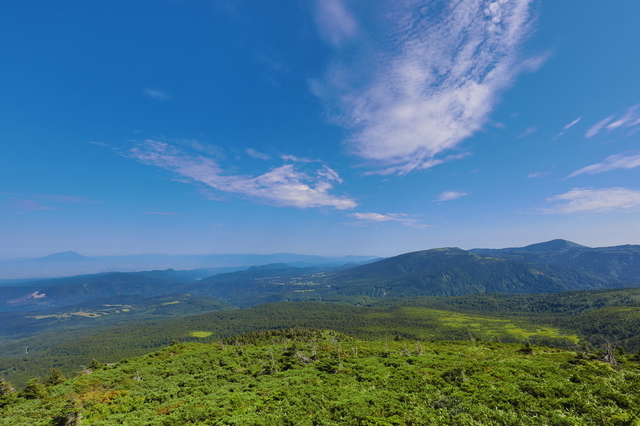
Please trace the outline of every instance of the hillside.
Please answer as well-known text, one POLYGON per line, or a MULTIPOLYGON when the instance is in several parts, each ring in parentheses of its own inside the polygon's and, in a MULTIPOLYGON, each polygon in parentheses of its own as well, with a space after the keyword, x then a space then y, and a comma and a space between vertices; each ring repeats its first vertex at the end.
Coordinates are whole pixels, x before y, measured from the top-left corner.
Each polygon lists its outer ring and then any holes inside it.
POLYGON ((360 265, 297 267, 282 263, 254 266, 244 270, 215 274, 210 270, 176 271, 171 269, 142 272, 117 272, 20 283, 2 288, 0 295, 0 312, 34 311, 67 306, 98 298, 125 295, 137 295, 148 297, 179 293, 218 298, 241 308, 282 301, 323 300, 356 300, 361 297, 453 296, 485 292, 520 294, 555 293, 577 290, 592 290, 640 286, 640 246, 589 248, 563 240, 554 240, 521 248, 462 250, 458 248, 440 248, 409 253, 360 265))
POLYGON ((184 294, 171 294, 146 298, 139 295, 131 295, 113 296, 94 299, 73 305, 34 312, 10 312, 0 313, 0 339, 10 339, 23 338, 43 333, 67 330, 75 330, 129 322, 152 318, 175 317, 193 315, 205 312, 221 310, 229 310, 235 308, 218 299, 209 297, 201 297, 184 294))
POLYGON ((66 374, 76 371, 79 365, 87 365, 94 357, 103 362, 116 362, 123 358, 143 355, 168 344, 173 340, 210 342, 247 332, 295 326, 330 329, 368 340, 388 340, 397 337, 419 341, 440 340, 473 340, 534 343, 574 349, 584 344, 601 349, 607 340, 631 352, 640 350, 640 288, 602 291, 585 291, 555 294, 517 295, 480 293, 454 297, 415 297, 360 300, 364 306, 323 302, 285 302, 266 304, 254 308, 201 314, 183 318, 165 319, 158 316, 122 325, 105 325, 79 330, 60 330, 14 340, 0 341, 0 372, 15 384, 24 384, 29 378, 46 375, 52 367, 59 368, 66 374))
POLYGON ((347 295, 388 296, 394 297, 427 295, 432 296, 452 296, 482 292, 521 293, 552 293, 564 291, 611 288, 615 284, 600 276, 559 265, 538 264, 495 257, 483 256, 456 248, 442 248, 409 253, 342 271, 328 278, 327 283, 337 295, 347 295))
POLYGON ((587 247, 565 240, 553 240, 548 242, 535 244, 520 248, 490 249, 473 249, 469 251, 479 254, 530 263, 554 265, 559 265, 594 274, 611 281, 619 281, 636 282, 640 281, 640 245, 628 245, 594 248, 587 247))
POLYGON ((67 306, 98 298, 122 295, 140 295, 146 297, 175 293, 178 286, 194 279, 188 274, 183 275, 172 270, 166 271, 156 271, 129 273, 122 273, 118 272, 88 275, 32 282, 27 285, 12 287, 3 287, 0 293, 0 311, 29 311, 47 309, 67 306))
POLYGON ((616 370, 602 360, 601 354, 567 352, 555 349, 495 343, 461 342, 364 342, 332 332, 295 329, 245 335, 214 344, 175 344, 153 354, 107 366, 95 363, 80 376, 67 380, 55 371, 47 378, 32 381, 21 392, 12 392, 5 382, 0 399, 0 425, 146 425, 224 424, 229 425, 407 425, 516 424, 520 425, 563 424, 637 424, 640 401, 640 363, 638 358, 618 355, 616 370))

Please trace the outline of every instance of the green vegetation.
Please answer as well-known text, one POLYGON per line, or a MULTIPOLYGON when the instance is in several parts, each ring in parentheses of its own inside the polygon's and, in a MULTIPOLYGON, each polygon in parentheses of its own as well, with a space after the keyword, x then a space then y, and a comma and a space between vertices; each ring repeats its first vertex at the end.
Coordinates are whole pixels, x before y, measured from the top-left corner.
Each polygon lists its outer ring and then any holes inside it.
POLYGON ((190 333, 191 338, 192 337, 201 338, 205 338, 210 336, 214 333, 210 332, 204 331, 194 331, 190 333))
POLYGON ((109 366, 95 365, 74 379, 66 379, 58 372, 52 372, 48 379, 31 381, 22 391, 11 391, 10 386, 2 381, 0 400, 0 425, 189 425, 422 425, 427 424, 460 425, 496 424, 507 425, 574 425, 579 424, 640 425, 640 361, 637 357, 618 354, 612 364, 603 362, 602 354, 575 352, 529 345, 488 342, 419 342, 396 339, 389 341, 359 341, 335 332, 300 329, 284 329, 242 335, 211 344, 181 343, 172 345, 158 352, 109 366))
MULTIPOLYGON (((53 332, 0 343, 0 350, 4 355, 0 360, 0 373, 19 388, 34 376, 44 377, 53 368, 58 368, 66 375, 75 373, 81 365, 88 365, 93 358, 112 363, 124 358, 143 355, 169 344, 174 340, 208 342, 257 330, 287 328, 293 324, 303 327, 331 329, 363 339, 384 341, 398 337, 415 340, 450 340, 520 342, 527 340, 531 343, 571 349, 578 349, 583 343, 598 349, 609 341, 631 353, 640 349, 640 288, 601 291, 583 291, 548 295, 515 295, 482 293, 456 297, 370 298, 351 299, 351 303, 285 302, 262 305, 254 308, 214 312, 181 318, 165 319, 161 317, 120 326, 105 326, 101 328, 53 332), (366 305, 351 304, 357 300, 366 305)), ((188 303, 181 303, 162 307, 180 307, 188 303)))

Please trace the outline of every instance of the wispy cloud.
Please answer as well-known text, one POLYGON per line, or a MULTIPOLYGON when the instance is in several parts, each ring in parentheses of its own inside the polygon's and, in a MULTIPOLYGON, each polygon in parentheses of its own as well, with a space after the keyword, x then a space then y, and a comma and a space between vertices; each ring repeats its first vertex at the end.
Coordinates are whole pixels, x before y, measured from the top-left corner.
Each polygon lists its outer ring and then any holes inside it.
POLYGON ((12 208, 25 211, 52 210, 59 210, 59 205, 70 204, 99 204, 99 203, 82 197, 61 195, 42 195, 40 194, 34 195, 14 194, 2 193, 6 195, 14 195, 11 199, 11 204, 7 204, 12 208), (53 204, 58 206, 53 206, 47 204, 53 204), (43 204, 44 201, 47 205, 43 204))
POLYGON ((336 171, 325 165, 321 165, 313 170, 302 171, 291 164, 286 164, 257 176, 227 174, 215 159, 198 153, 188 152, 183 148, 161 141, 148 140, 139 143, 127 152, 126 156, 145 164, 156 166, 175 173, 180 178, 196 184, 203 184, 210 188, 227 193, 244 196, 270 204, 303 208, 328 206, 338 209, 350 209, 357 206, 356 201, 346 196, 337 196, 330 193, 335 184, 343 182, 336 171))
MULTIPOLYGON (((359 45, 345 53, 342 49, 323 83, 312 82, 312 91, 334 108, 333 118, 352 131, 349 143, 353 153, 385 169, 385 173, 407 174, 413 170, 429 168, 440 163, 434 157, 446 150, 453 149, 483 127, 503 91, 512 84, 518 74, 540 66, 542 56, 536 61, 522 61, 518 54, 522 43, 531 31, 530 0, 462 0, 437 6, 424 1, 388 2, 372 1, 372 10, 377 10, 376 16, 368 21, 367 36, 357 37, 359 45)), ((337 0, 326 3, 341 5, 337 0)))
POLYGON ((171 100, 170 99, 170 98, 167 94, 167 93, 161 90, 148 88, 144 89, 143 93, 148 97, 154 100, 161 101, 171 100))
POLYGON ((41 204, 39 201, 26 199, 13 199, 11 204, 8 205, 11 207, 20 210, 36 211, 39 210, 58 210, 57 208, 41 204))
POLYGON ((528 127, 519 135, 515 138, 516 140, 522 138, 526 137, 533 134, 537 132, 538 129, 535 127, 528 127))
POLYGON ((280 158, 285 161, 299 162, 306 163, 316 162, 316 160, 312 160, 292 155, 281 155, 280 158))
POLYGON ((435 197, 434 202, 443 202, 453 200, 469 195, 469 194, 464 192, 450 191, 446 191, 435 197))
POLYGON ((561 132, 554 136, 551 140, 551 141, 555 141, 556 140, 566 133, 569 129, 578 123, 582 118, 583 117, 578 117, 578 118, 567 124, 563 127, 561 132))
POLYGON ((272 158, 268 155, 268 154, 260 152, 254 149, 250 148, 249 147, 246 151, 247 154, 252 157, 263 160, 268 160, 272 158))
POLYGON ((609 156, 602 162, 590 165, 575 171, 568 176, 569 178, 584 174, 595 174, 618 169, 630 169, 640 167, 640 151, 633 151, 631 152, 623 153, 609 156))
MULTIPOLYGON (((600 121, 586 131, 585 137, 590 138, 603 131, 612 132, 610 131, 629 129, 634 127, 640 125, 640 104, 638 104, 628 108, 624 113, 610 116, 600 121)), ((633 132, 637 131, 639 129, 633 129, 633 132)))
POLYGON ((72 196, 60 195, 40 195, 36 197, 47 199, 56 202, 64 203, 79 204, 99 204, 98 202, 87 199, 83 197, 72 196))
POLYGON ((565 193, 550 198, 546 201, 557 202, 556 207, 542 209, 542 213, 559 214, 586 213, 600 213, 620 211, 635 211, 640 209, 640 191, 625 188, 616 187, 612 188, 593 189, 585 188, 575 188, 565 193))
POLYGON ((576 119, 564 126, 562 130, 565 131, 566 131, 578 123, 582 118, 583 117, 579 117, 576 119))
POLYGON ((537 172, 532 172, 527 175, 527 178, 538 178, 546 176, 550 174, 552 172, 539 171, 535 171, 537 172))
POLYGON ((423 228, 429 226, 424 224, 423 224, 417 219, 408 218, 406 214, 398 213, 390 213, 384 214, 369 212, 365 213, 357 213, 349 214, 348 217, 355 219, 358 221, 357 225, 362 225, 363 223, 367 223, 371 224, 385 222, 399 222, 406 226, 409 226, 423 228))
POLYGON ((332 44, 337 46, 341 45, 344 40, 352 37, 357 30, 357 22, 347 8, 344 1, 340 0, 316 0, 316 21, 321 32, 332 44))

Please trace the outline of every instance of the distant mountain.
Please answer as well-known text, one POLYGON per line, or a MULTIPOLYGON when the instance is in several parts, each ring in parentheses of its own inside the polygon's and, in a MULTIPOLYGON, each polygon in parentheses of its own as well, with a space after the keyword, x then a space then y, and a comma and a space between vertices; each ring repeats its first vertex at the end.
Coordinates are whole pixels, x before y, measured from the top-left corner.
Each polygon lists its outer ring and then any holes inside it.
POLYGON ((583 289, 601 289, 610 288, 611 284, 604 278, 587 272, 580 271, 560 265, 533 264, 494 257, 484 256, 457 248, 442 248, 409 253, 342 271, 328 278, 326 282, 337 294, 344 295, 391 296, 415 296, 419 295, 442 296, 451 296, 482 292, 519 293, 551 293, 583 289))
POLYGON ((548 242, 536 244, 520 248, 490 249, 472 249, 471 252, 482 255, 488 255, 505 259, 537 264, 556 265, 561 265, 597 275, 611 281, 626 281, 633 282, 640 281, 640 245, 629 245, 595 248, 586 247, 566 240, 553 240, 548 242))
POLYGON ((375 256, 339 256, 331 257, 282 253, 265 255, 247 254, 185 255, 167 255, 157 254, 85 257, 73 251, 70 251, 33 259, 0 260, 0 285, 2 280, 16 279, 62 277, 115 271, 124 272, 131 272, 149 270, 163 270, 170 268, 183 270, 192 269, 208 269, 217 272, 226 272, 235 271, 256 265, 262 265, 276 263, 290 263, 295 262, 300 266, 327 265, 335 266, 349 263, 358 264, 375 259, 375 256))
POLYGON ((240 270, 232 268, 216 274, 219 269, 179 270, 170 269, 141 272, 114 272, 19 283, 3 287, 0 292, 0 312, 32 311, 62 307, 104 297, 131 295, 150 297, 176 293, 219 298, 236 307, 247 307, 269 302, 304 300, 354 300, 360 297, 451 296, 486 292, 528 294, 539 293, 554 293, 575 290, 595 290, 628 287, 640 287, 640 246, 590 248, 564 240, 554 240, 519 248, 462 250, 458 248, 446 248, 418 251, 359 265, 297 267, 283 262, 269 263, 240 270))
POLYGON ((532 244, 522 248, 522 251, 539 252, 554 252, 576 248, 589 248, 570 241, 561 239, 556 239, 547 242, 532 244))
POLYGON ((74 251, 67 251, 65 252, 55 253, 47 256, 28 260, 28 262, 81 262, 92 261, 95 259, 88 257, 84 256, 74 251))
POLYGON ((588 247, 563 239, 555 239, 550 241, 532 244, 524 247, 512 247, 499 249, 477 248, 469 250, 469 251, 480 254, 488 254, 514 252, 557 252, 575 248, 580 248, 587 249, 588 247))

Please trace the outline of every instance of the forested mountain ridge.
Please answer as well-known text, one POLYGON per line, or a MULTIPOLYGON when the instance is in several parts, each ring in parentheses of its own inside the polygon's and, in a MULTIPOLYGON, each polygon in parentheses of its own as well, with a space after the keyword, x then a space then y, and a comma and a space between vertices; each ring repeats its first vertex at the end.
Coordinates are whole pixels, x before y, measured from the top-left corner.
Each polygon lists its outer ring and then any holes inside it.
POLYGON ((487 255, 512 260, 538 264, 560 265, 591 273, 612 281, 623 281, 636 282, 640 281, 640 245, 625 245, 609 247, 590 248, 564 240, 553 240, 548 242, 535 244, 520 248, 490 249, 472 249, 471 252, 482 255, 487 255))
POLYGON ((149 297, 178 293, 220 298, 231 304, 242 308, 270 302, 304 300, 339 300, 349 297, 451 296, 482 292, 523 293, 553 293, 577 290, 591 290, 640 286, 640 246, 628 246, 589 248, 564 240, 555 240, 519 248, 462 250, 458 248, 444 248, 418 251, 359 265, 297 267, 282 263, 251 267, 245 270, 211 275, 211 270, 177 271, 171 270, 128 273, 107 273, 25 283, 0 289, 0 311, 32 311, 67 306, 96 298, 123 295, 138 295, 149 297))
POLYGON ((575 290, 616 288, 617 284, 600 276, 560 265, 538 264, 478 254, 456 248, 442 248, 408 253, 338 272, 328 278, 326 282, 337 294, 346 295, 363 294, 369 296, 416 296, 420 295, 441 296, 451 296, 482 292, 521 293, 551 293, 575 290))

